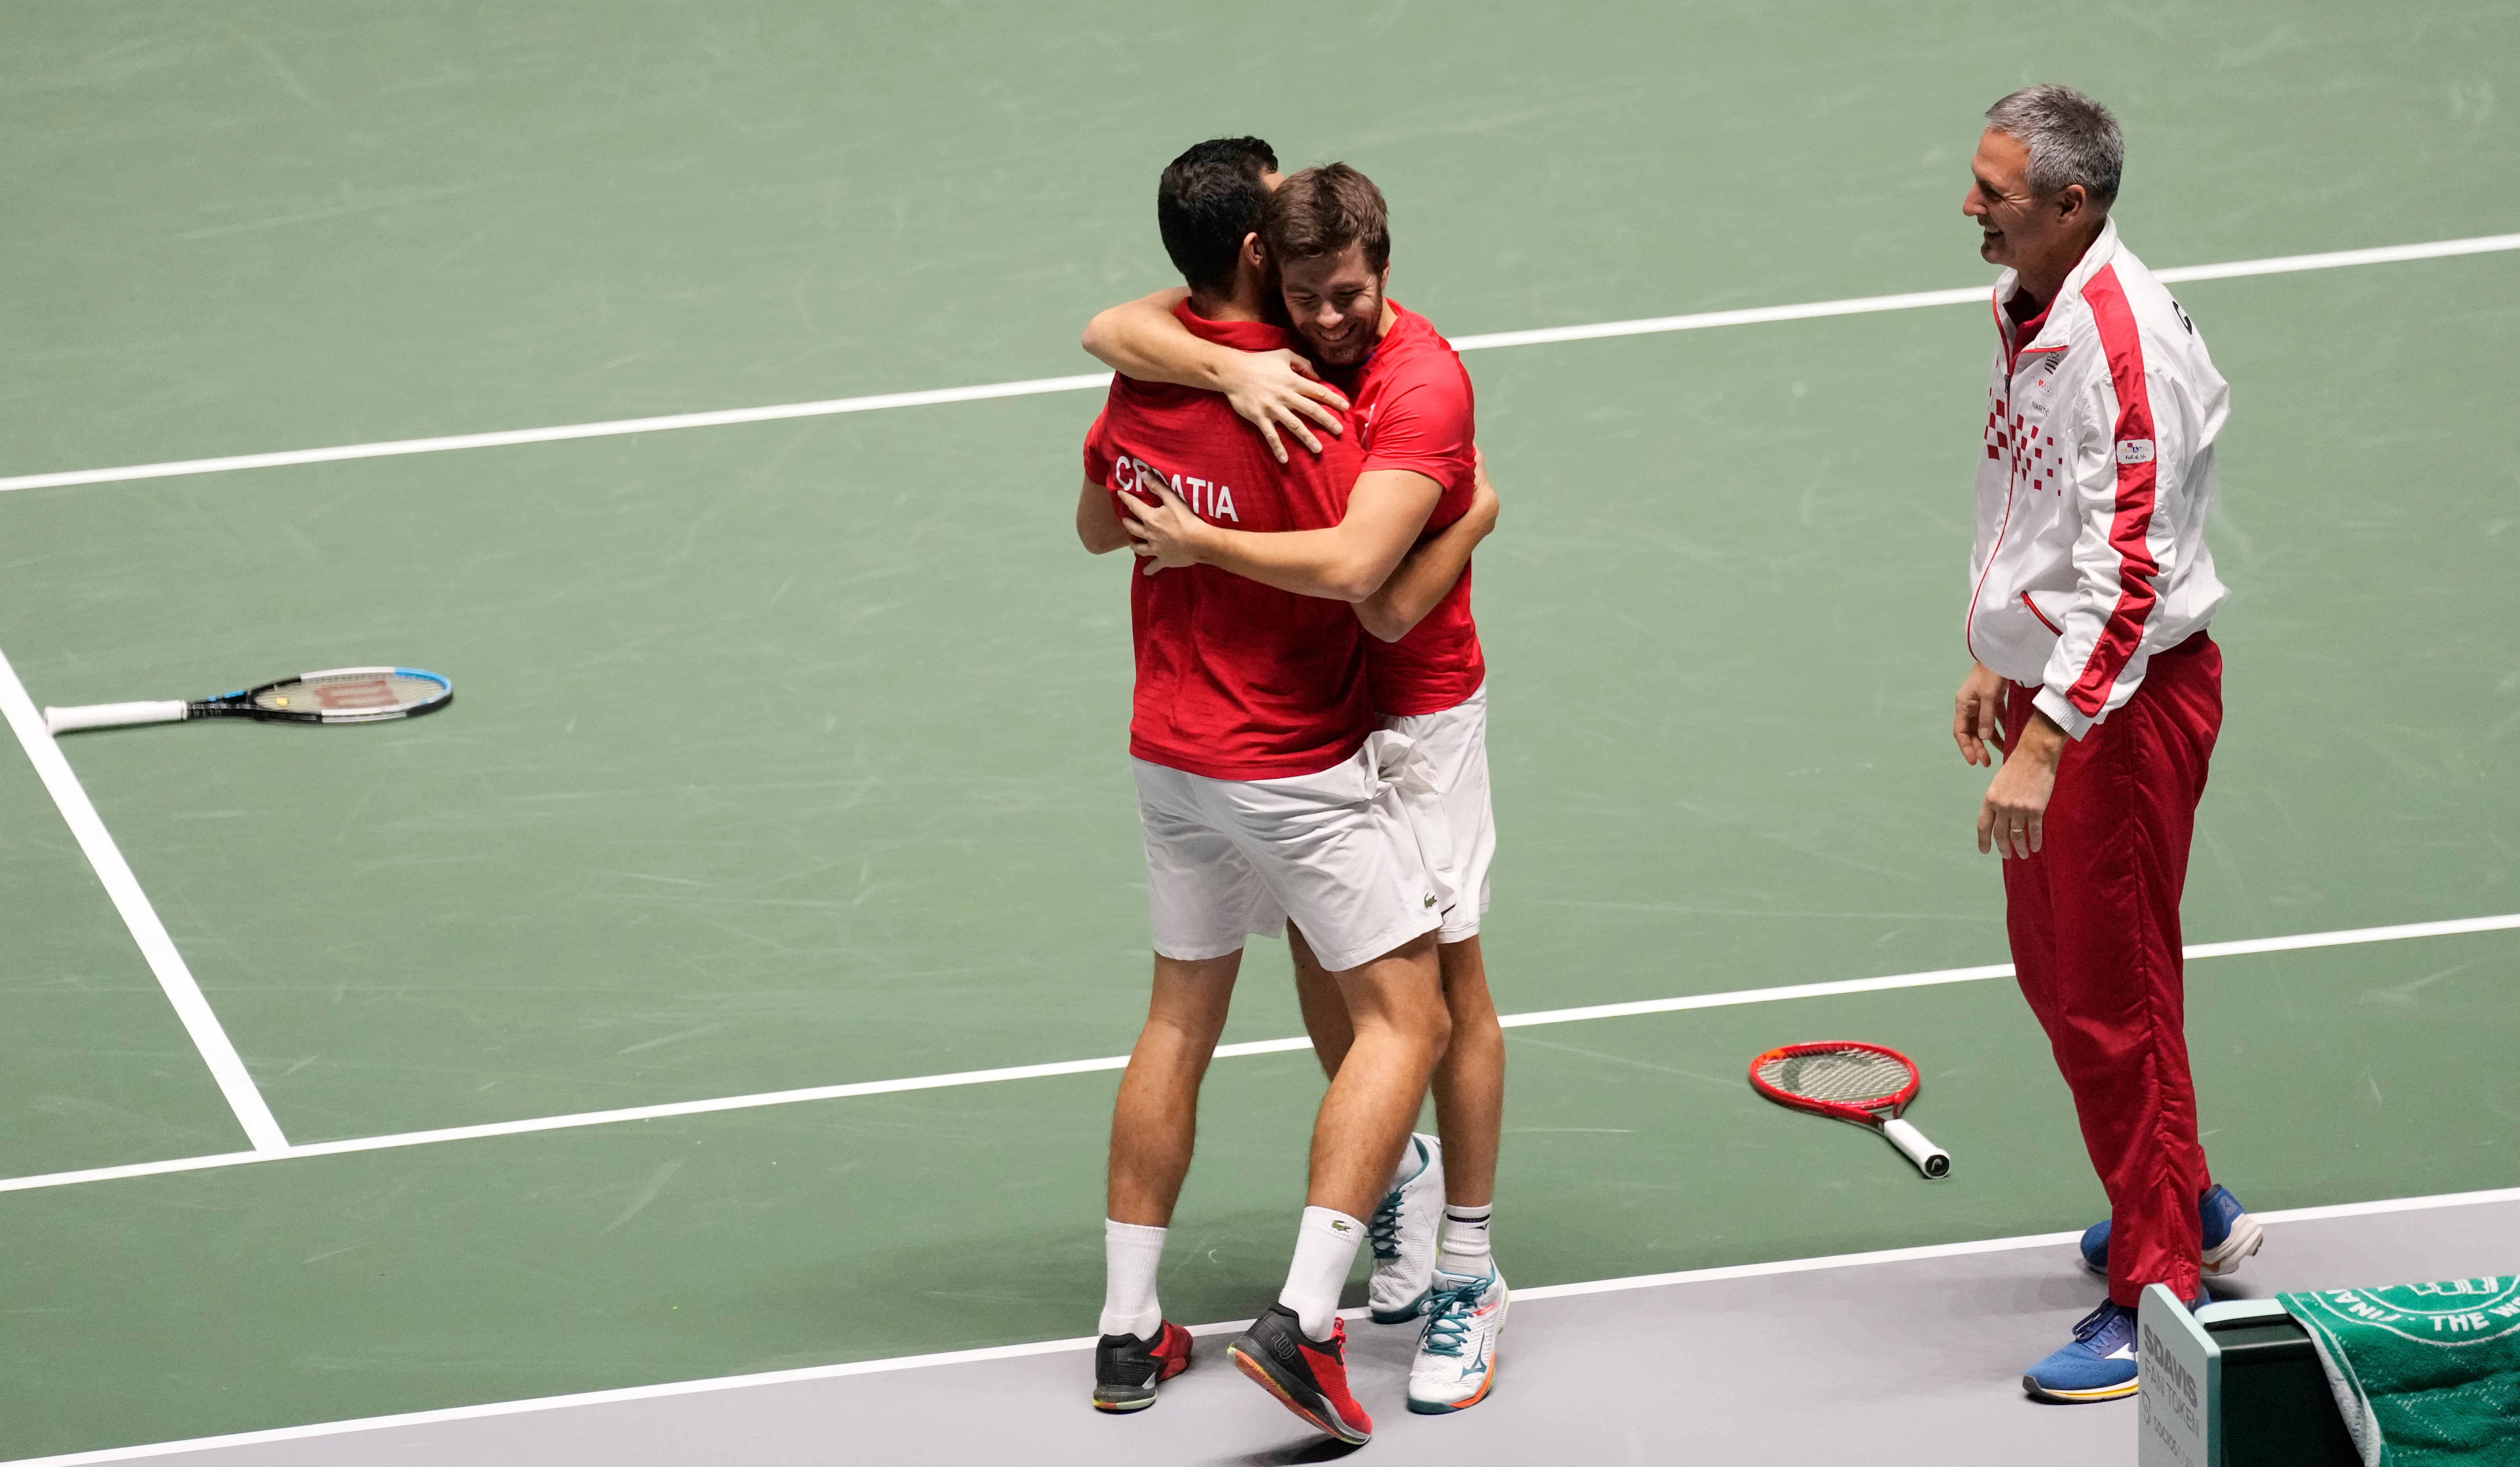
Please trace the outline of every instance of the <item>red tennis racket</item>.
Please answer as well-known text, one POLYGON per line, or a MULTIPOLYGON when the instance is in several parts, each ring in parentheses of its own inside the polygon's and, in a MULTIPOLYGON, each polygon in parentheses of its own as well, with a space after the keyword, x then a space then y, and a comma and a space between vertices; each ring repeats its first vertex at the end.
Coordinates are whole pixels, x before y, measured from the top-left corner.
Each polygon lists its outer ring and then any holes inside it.
POLYGON ((1829 1041, 1787 1045, 1764 1053, 1752 1062, 1748 1077, 1759 1093, 1777 1103, 1878 1130, 1930 1179, 1949 1174, 1951 1158, 1900 1116, 1921 1086, 1918 1069, 1904 1053, 1882 1046, 1859 1041, 1829 1041))

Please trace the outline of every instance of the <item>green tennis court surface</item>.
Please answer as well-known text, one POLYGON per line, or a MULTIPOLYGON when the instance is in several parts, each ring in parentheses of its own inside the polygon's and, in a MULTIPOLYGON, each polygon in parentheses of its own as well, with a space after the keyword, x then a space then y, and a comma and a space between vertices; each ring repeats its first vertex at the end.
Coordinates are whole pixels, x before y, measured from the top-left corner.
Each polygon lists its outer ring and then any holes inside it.
MULTIPOLYGON (((1963 286, 1986 278, 1957 208, 1978 110, 2012 84, 2053 74, 2117 105, 2133 139, 2123 229, 2156 267, 2483 236, 2520 228, 2490 180, 2520 162, 2507 78, 2520 31, 2507 7, 2225 6, 2200 14, 1915 6, 1795 19, 1749 7, 1552 15, 1501 7, 1033 8, 174 6, 19 6, 0 55, 7 247, 25 307, 1 315, 0 477, 1063 375, 1090 310, 1166 280, 1147 206, 1155 169, 1197 136, 1256 130, 1292 162, 1347 157, 1395 200, 1395 295, 1457 335, 1963 286), (1304 36, 1336 39, 1345 67, 1293 66, 1304 36)), ((201 695, 302 668, 395 660, 452 674, 459 701, 429 720, 349 731, 212 725, 78 735, 62 748, 292 1142, 301 1145, 1122 1054, 1145 1002, 1144 874, 1121 746, 1129 680, 1121 571, 1072 548, 1074 452, 1100 394, 1076 391, 778 423, 1 494, 0 645, 37 705, 201 695)), ((27 761, 0 759, 1 1176, 57 1180, 8 1192, 0 1457, 23 1457, 447 1406, 1075 1336, 1095 1308, 1106 1070, 80 1182, 62 1173, 245 1152, 246 1139, 27 761)), ((1968 839, 1980 783, 1947 739, 1986 318, 1958 306, 1477 352, 1468 358, 1507 520, 1479 557, 1504 854, 1487 942, 1502 1006, 1518 1013, 2002 963, 1998 872, 1968 839)), ((2520 255, 2508 252, 2180 286, 2235 391, 2216 531, 2230 709, 2188 883, 2188 940, 2215 942, 2520 913, 2519 432, 2509 411, 2520 255)), ((2018 996, 1998 980, 1516 1029, 1498 1246, 1528 1286, 2070 1229, 2100 1208, 2064 1094, 2018 996), (1739 1072, 1760 1048, 1847 1032, 1906 1047, 1926 1073, 1914 1116, 1957 1159, 1931 1188, 1882 1144, 1757 1102, 1739 1072)), ((2261 1210, 2516 1186, 2512 930, 2208 958, 2191 968, 2191 1029, 2216 1172, 2261 1210)), ((1165 1298, 1188 1320, 1241 1318, 1275 1287, 1319 1080, 1303 1052, 1220 1060, 1165 1298)), ((1277 953, 1256 947, 1229 1041, 1298 1032, 1277 953)))

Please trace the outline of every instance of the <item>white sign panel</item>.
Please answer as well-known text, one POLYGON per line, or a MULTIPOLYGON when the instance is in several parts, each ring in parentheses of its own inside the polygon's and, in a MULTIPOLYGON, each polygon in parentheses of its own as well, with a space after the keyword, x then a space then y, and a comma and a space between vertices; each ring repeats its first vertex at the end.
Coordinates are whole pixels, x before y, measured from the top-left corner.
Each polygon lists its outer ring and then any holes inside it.
POLYGON ((2220 1348, 2167 1288, 2157 1284, 2146 1287, 2138 1313, 2139 1467, 2222 1467, 2223 1460, 2218 1402, 2222 1359, 2220 1348))

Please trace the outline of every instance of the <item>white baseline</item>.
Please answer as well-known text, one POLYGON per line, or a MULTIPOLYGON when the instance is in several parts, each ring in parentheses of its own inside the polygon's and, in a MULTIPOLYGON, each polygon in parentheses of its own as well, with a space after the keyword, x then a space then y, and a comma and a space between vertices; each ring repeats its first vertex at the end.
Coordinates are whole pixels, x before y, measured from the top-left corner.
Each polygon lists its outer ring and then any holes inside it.
MULTIPOLYGON (((0 491, 105 483, 226 472, 738 425, 1098 389, 1108 384, 1110 373, 1098 373, 754 407, 230 456, 0 478, 0 491)), ((1901 310, 1988 300, 1992 286, 1975 287, 1468 336, 1453 341, 1462 351, 1901 310)), ((2520 233, 2155 270, 2164 282, 2203 281, 2428 259, 2520 250, 2520 233)))
MULTIPOLYGON (((209 1155, 0 1179, 0 1193, 159 1175, 267 1162, 303 1159, 626 1123, 670 1119, 763 1107, 1122 1070, 1129 1057, 1122 1055, 812 1087, 287 1146, 281 1149, 209 1155)), ((1900 975, 1692 995, 1501 1016, 1508 1029, 1987 981, 2012 975, 2012 965, 2001 964, 1900 975)), ((2188 945, 2183 951, 2190 960, 2520 929, 2520 913, 2188 945)), ((1310 1040, 1297 1036, 1219 1045, 1217 1059, 1308 1050, 1310 1040)))
MULTIPOLYGON (((1080 1337, 952 1352, 877 1359, 446 1408, 20 1460, 6 1467, 94 1467, 227 1448, 443 1423, 1082 1351, 1095 1347, 1096 1337, 1080 1337)), ((2081 1236, 2071 1231, 1959 1242, 1515 1289, 1517 1303, 2069 1245, 2081 1236)), ((2520 1187, 2277 1211, 2253 1215, 2274 1225, 2350 1216, 2520 1202, 2520 1187)), ((1251 1320, 1233 1320, 1192 1326, 1193 1336, 1238 1334, 1251 1320)), ((1368 1309, 1342 1310, 1343 1318, 1363 1318, 1368 1309)))
POLYGON ((9 723, 233 1111, 253 1150, 249 1158, 287 1154, 290 1144, 188 968, 5 655, 0 653, 0 711, 9 723))

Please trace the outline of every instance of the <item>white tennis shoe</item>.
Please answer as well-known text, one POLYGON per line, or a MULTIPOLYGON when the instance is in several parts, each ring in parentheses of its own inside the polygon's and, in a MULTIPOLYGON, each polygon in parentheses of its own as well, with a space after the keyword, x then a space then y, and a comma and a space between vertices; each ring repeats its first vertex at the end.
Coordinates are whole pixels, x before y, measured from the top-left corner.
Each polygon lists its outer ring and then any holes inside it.
POLYGON ((1462 1410, 1483 1400, 1494 1381, 1498 1344, 1507 1316, 1510 1294, 1499 1270, 1481 1278, 1436 1270, 1424 1310, 1425 1322, 1411 1372, 1406 1404, 1412 1413, 1438 1414, 1462 1410))
POLYGON ((1439 1231, 1446 1208, 1440 1141, 1435 1137, 1413 1132, 1390 1188, 1368 1221, 1368 1236, 1373 1259, 1370 1292, 1371 1316, 1376 1323, 1401 1323, 1418 1317, 1427 1298, 1435 1267, 1439 1231))

